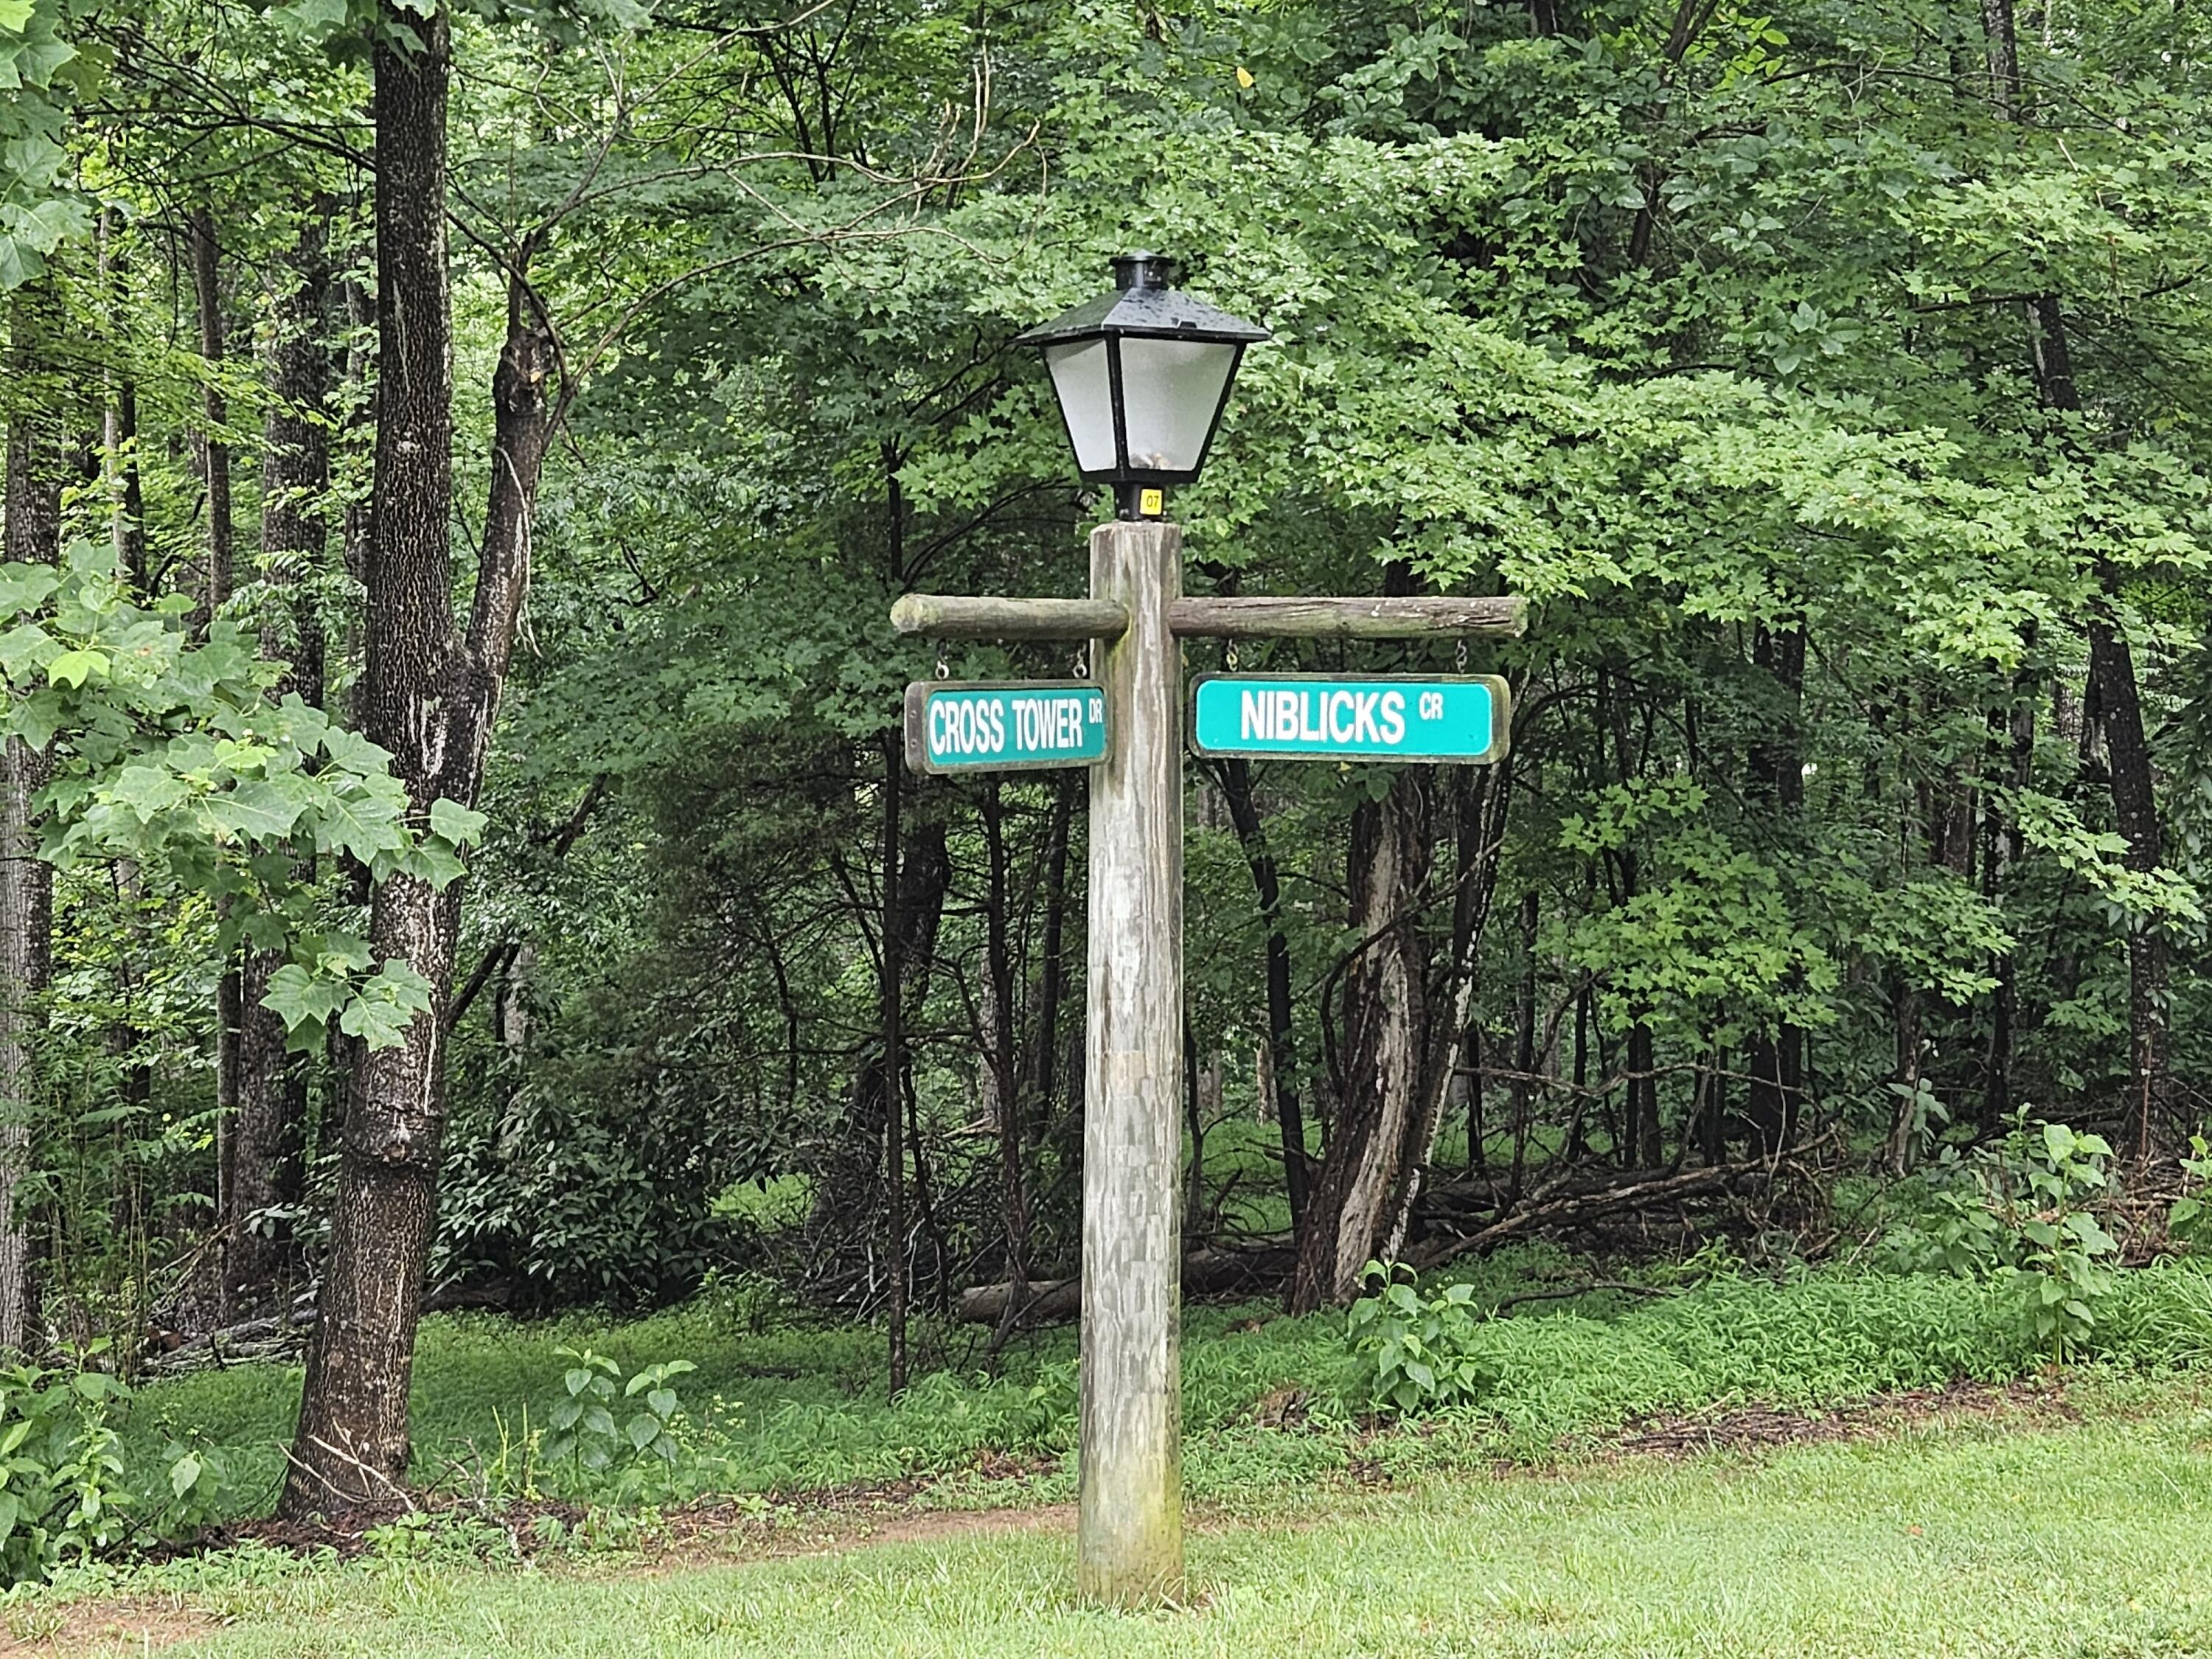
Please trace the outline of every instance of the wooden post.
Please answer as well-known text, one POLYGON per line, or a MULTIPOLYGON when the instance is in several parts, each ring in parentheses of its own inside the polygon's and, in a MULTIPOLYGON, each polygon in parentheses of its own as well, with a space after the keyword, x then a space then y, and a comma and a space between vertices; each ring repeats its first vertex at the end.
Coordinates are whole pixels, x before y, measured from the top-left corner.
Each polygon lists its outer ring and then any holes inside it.
POLYGON ((1134 1607, 1181 1595, 1182 1583, 1179 1358, 1181 1213, 1179 1106, 1182 1056, 1182 768, 1179 650, 1169 628, 1169 609, 1181 591, 1180 531, 1170 523, 1115 521, 1096 529, 1091 541, 1092 597, 1124 606, 1128 625, 1117 640, 1094 641, 1095 674, 1107 697, 1110 751, 1091 772, 1089 872, 1089 1002, 1086 1042, 1078 1576, 1079 1595, 1089 1601, 1134 1607))

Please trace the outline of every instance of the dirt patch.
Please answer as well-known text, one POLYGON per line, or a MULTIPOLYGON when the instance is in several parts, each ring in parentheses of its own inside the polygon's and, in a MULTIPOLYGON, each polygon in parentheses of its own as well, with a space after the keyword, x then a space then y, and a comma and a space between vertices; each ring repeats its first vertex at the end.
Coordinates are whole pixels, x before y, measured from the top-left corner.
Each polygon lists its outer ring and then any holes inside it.
POLYGON ((1684 1457, 1715 1450, 1738 1450, 1875 1437, 1914 1426, 1973 1419, 2011 1418, 2045 1426, 2080 1421, 2080 1413, 2066 1402, 2061 1384, 2039 1376, 2000 1385, 1957 1381, 1942 1387, 1890 1393, 1822 1413, 1807 1413, 1763 1407, 1745 1407, 1654 1419, 1632 1426, 1607 1449, 1613 1454, 1684 1457))
POLYGON ((12 1611, 0 1627, 0 1655, 58 1659, 58 1656, 90 1654, 110 1650, 132 1654, 158 1651, 208 1634, 224 1622, 210 1614, 165 1603, 106 1601, 66 1605, 31 1603, 12 1611))
POLYGON ((980 1484, 1015 1484, 1054 1473, 1060 1460, 985 1451, 960 1469, 811 1489, 774 1497, 707 1498, 639 1518, 605 1516, 556 1499, 490 1504, 438 1492, 422 1493, 416 1510, 380 1505, 301 1519, 269 1517, 210 1527, 188 1541, 157 1546, 138 1559, 156 1561, 216 1553, 252 1543, 301 1557, 354 1560, 380 1547, 404 1552, 416 1534, 425 1547, 441 1541, 520 1560, 572 1555, 579 1547, 623 1547, 678 1562, 732 1555, 782 1556, 871 1542, 1051 1523, 1056 1507, 1002 1504, 951 1509, 943 1504, 980 1484))
POLYGON ((906 1543, 940 1543, 1020 1532, 1074 1532, 1077 1509, 1072 1504, 954 1510, 920 1510, 888 1504, 833 1510, 793 1511, 765 1517, 686 1511, 657 1543, 642 1571, 653 1574, 702 1565, 839 1553, 854 1549, 906 1543))
POLYGON ((1060 1460, 1048 1457, 1024 1459, 985 1451, 969 1468, 956 1472, 814 1489, 772 1500, 711 1500, 686 1506, 665 1516, 654 1554, 673 1566, 732 1559, 773 1559, 878 1544, 1073 1525, 1073 1508, 1068 1504, 988 1504, 968 1508, 916 1507, 933 1496, 940 1498, 976 1481, 1017 1482, 1054 1473, 1060 1460))

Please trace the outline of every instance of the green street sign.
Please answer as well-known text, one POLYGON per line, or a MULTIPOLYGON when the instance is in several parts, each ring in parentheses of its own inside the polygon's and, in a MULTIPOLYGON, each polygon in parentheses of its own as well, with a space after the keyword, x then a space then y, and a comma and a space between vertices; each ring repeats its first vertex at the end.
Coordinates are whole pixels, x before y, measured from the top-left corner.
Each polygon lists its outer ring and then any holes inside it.
POLYGON ((1203 756, 1310 757, 1353 761, 1493 763, 1505 754, 1510 723, 1510 690, 1498 676, 1261 676, 1206 675, 1194 687, 1190 729, 1193 750, 1203 756))
POLYGON ((1106 754, 1107 733, 1104 691, 1091 682, 978 683, 925 681, 908 684, 904 708, 904 746, 908 768, 920 773, 1043 769, 1091 765, 1106 754))

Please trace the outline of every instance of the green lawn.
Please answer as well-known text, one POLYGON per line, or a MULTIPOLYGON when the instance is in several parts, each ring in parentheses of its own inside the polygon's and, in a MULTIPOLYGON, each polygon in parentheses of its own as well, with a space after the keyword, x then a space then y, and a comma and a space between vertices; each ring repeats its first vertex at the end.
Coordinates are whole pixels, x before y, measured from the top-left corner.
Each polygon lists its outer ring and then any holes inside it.
MULTIPOLYGON (((2212 1425, 2192 1383, 2127 1383, 2071 1427, 1973 1420, 1910 1428, 1872 1439, 1667 1464, 1641 1458, 1547 1474, 1427 1478, 1407 1490, 1309 1489, 1239 1513, 1197 1516, 1190 1547, 1194 1607, 1141 1617, 1076 1607, 1064 1517, 779 1559, 501 1568, 394 1558, 308 1571, 204 1562, 161 1569, 168 1604, 234 1622, 164 1650, 179 1656, 772 1656, 1228 1655, 1238 1659, 1315 1655, 1869 1656, 2149 1656, 2212 1652, 2212 1453, 2202 1443, 2212 1425)), ((143 1639, 131 1634, 61 1651, 140 1654, 143 1639)), ((38 1630, 35 1601, 9 1619, 20 1634, 38 1630)))

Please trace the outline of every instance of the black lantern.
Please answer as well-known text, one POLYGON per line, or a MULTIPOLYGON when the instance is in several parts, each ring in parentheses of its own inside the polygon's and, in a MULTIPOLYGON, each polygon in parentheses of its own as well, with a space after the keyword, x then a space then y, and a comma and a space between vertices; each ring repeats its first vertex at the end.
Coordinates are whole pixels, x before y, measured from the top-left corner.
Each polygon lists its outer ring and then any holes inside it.
POLYGON ((1268 331, 1204 304, 1169 285, 1170 262, 1151 253, 1134 253, 1113 258, 1115 289, 1021 335, 1016 342, 1042 348, 1083 478, 1113 483, 1119 518, 1148 519, 1162 517, 1165 487, 1194 482, 1200 474, 1246 345, 1270 338, 1268 331))

